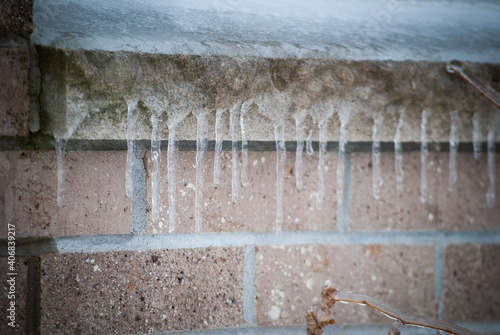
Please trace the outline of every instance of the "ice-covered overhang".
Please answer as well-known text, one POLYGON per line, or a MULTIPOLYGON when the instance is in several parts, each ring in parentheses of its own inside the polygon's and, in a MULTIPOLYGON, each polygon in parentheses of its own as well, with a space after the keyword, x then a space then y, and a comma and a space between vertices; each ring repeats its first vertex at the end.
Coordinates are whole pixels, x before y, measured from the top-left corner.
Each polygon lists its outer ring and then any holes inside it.
POLYGON ((262 0, 189 0, 185 1, 157 0, 36 0, 34 4, 34 20, 35 30, 31 38, 35 43, 56 48, 115 51, 128 51, 167 54, 246 56, 278 58, 312 58, 350 60, 409 60, 443 62, 453 59, 485 63, 500 63, 500 3, 492 1, 424 1, 398 0, 378 1, 354 0, 350 1, 328 0, 301 1, 297 0, 276 1, 262 0))

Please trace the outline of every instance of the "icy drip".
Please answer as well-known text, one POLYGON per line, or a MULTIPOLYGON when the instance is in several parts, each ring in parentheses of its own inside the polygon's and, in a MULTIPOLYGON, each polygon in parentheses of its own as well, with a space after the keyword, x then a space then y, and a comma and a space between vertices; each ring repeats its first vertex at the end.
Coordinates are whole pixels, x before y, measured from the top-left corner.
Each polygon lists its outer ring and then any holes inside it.
POLYGON ((394 139, 395 161, 396 184, 396 188, 399 192, 403 190, 403 181, 404 177, 403 162, 402 148, 401 135, 401 131, 404 119, 406 109, 403 109, 400 114, 396 132, 394 139))
POLYGON ((274 131, 276 146, 277 160, 276 171, 277 175, 276 186, 276 199, 277 203, 276 214, 276 231, 278 234, 281 233, 283 220, 283 202, 284 184, 284 180, 286 153, 285 143, 284 126, 284 122, 280 121, 274 125, 274 131))
POLYGON ((341 125, 340 129, 339 150, 338 154, 337 177, 337 202, 339 207, 341 206, 342 202, 344 182, 344 170, 346 154, 345 151, 345 146, 347 139, 348 134, 347 133, 347 126, 349 121, 346 116, 340 116, 341 125))
POLYGON ((226 110, 216 110, 216 120, 215 129, 216 139, 215 146, 214 169, 214 186, 219 186, 220 174, 221 164, 222 140, 223 134, 222 130, 223 126, 222 117, 225 111, 226 110))
POLYGON ((473 148, 474 156, 477 160, 481 155, 482 137, 480 123, 480 112, 475 112, 472 119, 473 129, 473 148))
POLYGON ((325 192, 325 182, 324 178, 325 162, 325 158, 327 147, 327 127, 328 121, 324 120, 318 124, 319 132, 319 152, 318 175, 318 190, 316 196, 316 209, 322 209, 325 192))
POLYGON ((159 181, 160 173, 161 153, 160 144, 161 146, 161 141, 157 139, 158 126, 159 116, 152 113, 151 120, 152 125, 151 144, 151 156, 153 164, 152 177, 151 175, 152 199, 152 218, 153 222, 157 222, 159 218, 159 181))
POLYGON ((62 207, 64 198, 65 186, 65 147, 68 140, 64 139, 56 138, 55 143, 55 147, 57 158, 57 182, 58 180, 57 189, 57 203, 59 207, 62 207))
POLYGON ((495 200, 495 137, 496 123, 497 121, 495 117, 490 117, 490 122, 489 122, 487 142, 488 164, 488 172, 489 184, 487 194, 486 193, 487 206, 491 208, 494 206, 495 200))
POLYGON ((128 108, 127 119, 127 148, 126 183, 126 196, 131 197, 133 193, 133 172, 135 160, 135 149, 136 127, 138 117, 137 100, 128 100, 127 103, 128 108))
POLYGON ((379 115, 374 120, 373 130, 372 135, 372 165, 373 171, 372 175, 373 193, 375 199, 378 200, 380 199, 380 191, 383 181, 381 177, 380 164, 380 131, 383 121, 383 117, 379 115))
POLYGON ((241 179, 241 183, 244 187, 248 185, 248 177, 247 173, 248 159, 248 143, 246 135, 245 124, 244 120, 246 115, 250 109, 250 108, 254 101, 250 101, 243 103, 240 114, 240 126, 241 130, 242 150, 242 160, 241 179))
POLYGON ((177 124, 175 123, 169 125, 169 133, 167 154, 168 172, 168 188, 169 210, 169 232, 173 232, 176 228, 176 184, 177 164, 179 153, 178 147, 178 143, 175 138, 176 136, 176 128, 177 124))
POLYGON ((427 164, 428 150, 427 127, 427 122, 429 114, 429 110, 422 110, 421 131, 421 170, 420 201, 423 203, 425 203, 427 199, 427 164))
POLYGON ((238 108, 234 108, 230 110, 230 130, 232 142, 232 191, 231 193, 233 202, 236 202, 238 198, 239 185, 238 170, 238 116, 239 118, 238 108))
POLYGON ((312 144, 312 129, 311 131, 310 129, 309 134, 306 140, 306 151, 309 156, 313 155, 314 152, 312 144))
POLYGON ((208 141, 206 133, 206 117, 209 112, 201 112, 196 115, 197 119, 197 144, 196 167, 196 183, 195 206, 195 233, 200 234, 202 230, 203 212, 204 198, 203 200, 204 182, 204 158, 206 154, 207 149, 208 141))
POLYGON ((305 115, 299 115, 295 116, 296 126, 296 139, 297 143, 296 154, 295 170, 296 178, 296 188, 300 191, 303 187, 303 182, 302 175, 303 167, 302 169, 303 163, 302 158, 304 143, 302 139, 304 128, 303 122, 305 118, 305 115))
POLYGON ((459 143, 458 132, 458 128, 457 130, 459 120, 457 111, 452 111, 450 114, 451 120, 449 145, 450 149, 449 158, 449 174, 448 191, 452 191, 455 183, 457 179, 457 164, 456 166, 457 152, 459 143))

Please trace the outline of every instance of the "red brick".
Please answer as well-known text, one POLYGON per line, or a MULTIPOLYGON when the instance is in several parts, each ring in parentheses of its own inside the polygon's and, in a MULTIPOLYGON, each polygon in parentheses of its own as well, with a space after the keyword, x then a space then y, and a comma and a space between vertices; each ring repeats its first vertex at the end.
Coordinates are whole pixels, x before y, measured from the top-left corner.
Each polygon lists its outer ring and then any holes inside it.
MULTIPOLYGON (((276 199, 276 152, 248 152, 248 169, 249 185, 245 188, 240 185, 238 202, 233 203, 231 199, 231 152, 223 152, 221 159, 221 167, 220 184, 216 189, 213 184, 213 165, 214 151, 206 154, 204 203, 206 203, 203 216, 203 231, 208 232, 231 231, 275 231, 276 199)), ((337 204, 335 198, 336 189, 335 184, 336 162, 334 156, 328 153, 325 177, 325 196, 323 210, 316 209, 316 195, 318 184, 317 170, 318 160, 317 155, 310 157, 304 153, 303 170, 304 190, 298 191, 295 185, 295 153, 287 153, 283 202, 284 216, 283 230, 323 230, 336 229, 337 204)), ((194 208, 196 177, 195 152, 180 152, 177 177, 177 232, 194 232, 194 208)), ((168 232, 167 164, 166 151, 162 152, 160 195, 160 218, 158 224, 152 224, 149 210, 149 216, 148 232, 168 232)), ((151 208, 151 180, 148 172, 147 184, 149 209, 151 208)), ((148 153, 147 158, 149 171, 152 167, 148 153)))
POLYGON ((0 48, 0 83, 0 136, 29 136, 29 83, 28 79, 29 59, 29 55, 28 50, 8 48, 0 48))
POLYGON ((459 321, 500 321, 500 268, 498 265, 500 262, 500 245, 451 245, 446 247, 445 266, 445 279, 444 312, 443 317, 448 320, 459 321))
POLYGON ((27 151, 25 152, 0 152, 0 161, 3 167, 0 182, 4 203, 4 215, 2 227, 2 236, 6 235, 6 224, 10 222, 16 224, 19 237, 36 236, 60 236, 114 234, 130 233, 130 200, 125 195, 125 152, 86 152, 68 152, 65 158, 65 188, 63 206, 57 207, 57 165, 55 153, 44 151, 27 151))
MULTIPOLYGON (((405 153, 403 157, 404 167, 404 188, 402 192, 396 190, 394 167, 394 155, 390 153, 381 153, 381 167, 383 183, 381 190, 380 200, 375 200, 373 196, 371 158, 371 153, 354 153, 351 158, 352 168, 351 191, 351 229, 356 230, 389 229, 437 229, 441 230, 462 229, 475 229, 496 228, 500 227, 500 206, 496 205, 492 208, 487 207, 485 198, 488 188, 487 155, 483 153, 479 160, 474 159, 472 153, 459 153, 457 157, 457 173, 458 177, 452 192, 448 191, 449 165, 449 153, 430 153, 427 161, 428 197, 425 204, 420 203, 420 152, 405 153)), ((500 182, 497 177, 496 184, 497 199, 500 191, 500 182)), ((497 156, 497 167, 500 161, 497 156)))
MULTIPOLYGON (((320 302, 320 294, 326 279, 335 282, 341 290, 365 294, 407 312, 428 316, 434 316, 435 307, 434 294, 434 248, 430 246, 384 246, 380 245, 318 246, 270 246, 258 247, 256 254, 257 259, 256 282, 258 300, 257 313, 258 324, 262 326, 278 326, 304 324, 306 314, 310 306, 320 302)), ((333 310, 337 323, 366 323, 383 322, 392 323, 387 318, 367 307, 339 304, 333 310)))
POLYGON ((8 263, 8 258, 1 257, 0 260, 0 280, 2 291, 0 297, 0 303, 2 322, 0 322, 0 332, 3 334, 23 334, 25 331, 26 309, 27 285, 27 275, 28 271, 27 260, 24 258, 16 257, 15 262, 15 271, 11 271, 8 263), (7 324, 12 321, 6 317, 11 314, 6 311, 10 306, 11 300, 16 302, 15 309, 16 307, 15 315, 16 319, 14 328, 13 328, 7 324), (15 299, 13 300, 9 299, 10 289, 11 286, 7 284, 7 279, 11 279, 11 276, 8 276, 9 273, 16 273, 15 278, 15 299))
POLYGON ((146 252, 116 252, 89 254, 47 254, 42 257, 42 310, 41 333, 60 334, 75 333, 99 333, 112 334, 161 332, 175 330, 235 327, 243 324, 242 280, 243 276, 243 250, 238 248, 203 249, 150 251, 146 252))

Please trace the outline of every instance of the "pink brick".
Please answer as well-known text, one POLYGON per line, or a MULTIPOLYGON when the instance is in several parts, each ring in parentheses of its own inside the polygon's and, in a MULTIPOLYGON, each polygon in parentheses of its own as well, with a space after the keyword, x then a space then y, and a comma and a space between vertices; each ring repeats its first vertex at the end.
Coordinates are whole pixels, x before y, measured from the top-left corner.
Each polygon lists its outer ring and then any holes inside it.
POLYGON ((500 245, 451 245, 446 248, 445 271, 444 318, 449 320, 458 321, 500 321, 500 268, 498 265, 500 261, 500 245))
POLYGON ((8 48, 0 48, 0 136, 29 136, 28 122, 29 112, 29 83, 28 79, 29 59, 29 55, 28 50, 8 48))
POLYGON ((130 232, 130 200, 125 195, 125 152, 68 152, 65 161, 65 188, 63 206, 57 207, 57 166, 55 153, 44 151, 27 151, 25 152, 0 152, 0 160, 4 173, 0 181, 4 204, 4 218, 2 218, 2 236, 4 236, 7 222, 16 222, 19 237, 36 236, 65 236, 80 235, 121 234, 130 232))
MULTIPOLYGON (((273 231, 275 227, 276 195, 276 152, 249 152, 248 175, 250 184, 245 188, 240 186, 238 202, 233 203, 231 199, 231 152, 223 152, 219 187, 215 188, 213 184, 213 162, 214 152, 208 152, 206 156, 205 183, 204 200, 206 204, 203 216, 203 231, 208 232, 231 231, 273 231)), ((310 157, 304 153, 304 190, 298 191, 295 185, 295 153, 287 153, 283 206, 284 210, 283 230, 323 230, 336 229, 337 207, 335 197, 335 180, 336 162, 334 156, 328 153, 325 177, 326 192, 323 209, 316 209, 317 175, 317 155, 310 157)), ((176 232, 194 232, 194 204, 196 179, 195 152, 180 152, 177 179, 177 214, 178 218, 176 232)), ((160 218, 158 224, 153 224, 149 213, 148 232, 168 232, 167 163, 166 150, 162 154, 160 196, 160 218)), ((148 172, 147 184, 148 194, 148 208, 151 209, 151 180, 148 172)), ((146 158, 148 162, 148 170, 152 171, 149 153, 146 158)))
MULTIPOLYGON (((405 153, 403 157, 404 167, 404 188, 401 193, 396 190, 394 167, 394 154, 385 152, 381 156, 381 166, 383 182, 380 200, 375 200, 373 196, 371 154, 367 153, 354 153, 351 158, 352 168, 351 191, 351 228, 355 230, 390 229, 438 229, 442 230, 461 229, 475 229, 496 228, 500 227, 500 209, 498 195, 494 208, 487 207, 485 195, 488 189, 487 155, 483 154, 477 161, 471 153, 459 153, 457 157, 458 177, 452 192, 448 191, 449 163, 449 153, 429 153, 427 169, 428 187, 428 198, 425 204, 420 203, 420 152, 405 153)), ((496 184, 496 195, 500 193, 500 182, 497 177, 496 184)), ((500 160, 497 156, 497 166, 500 166, 500 160)))
MULTIPOLYGON (((256 248, 257 266, 256 274, 257 302, 257 314, 258 324, 262 326, 277 326, 305 324, 305 316, 310 306, 321 302, 320 294, 326 279, 335 282, 341 290, 365 294, 407 312, 428 316, 434 316, 435 307, 434 294, 434 248, 430 246, 390 246, 374 245, 324 246, 303 245, 301 246, 264 246, 256 248)), ((371 323, 377 322, 393 323, 389 319, 367 307, 355 305, 337 304, 333 309, 337 323, 371 323)))
POLYGON ((242 280, 243 276, 243 250, 239 248, 208 248, 185 250, 162 250, 142 252, 116 252, 89 254, 63 254, 59 255, 47 254, 42 257, 42 311, 41 334, 91 333, 114 334, 158 333, 173 330, 237 327, 244 323, 243 316, 242 280))

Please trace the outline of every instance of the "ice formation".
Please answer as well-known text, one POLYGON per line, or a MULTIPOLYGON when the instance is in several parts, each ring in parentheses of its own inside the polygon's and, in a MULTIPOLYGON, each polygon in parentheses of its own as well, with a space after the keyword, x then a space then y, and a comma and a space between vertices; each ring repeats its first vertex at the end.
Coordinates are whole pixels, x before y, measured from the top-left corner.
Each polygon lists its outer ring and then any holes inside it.
POLYGON ((427 200, 427 167, 428 149, 427 128, 427 124, 430 111, 426 109, 422 110, 421 131, 421 169, 420 178, 421 176, 420 185, 420 201, 425 204, 427 200))
POLYGON ((383 183, 381 176, 380 165, 380 131, 383 121, 383 115, 378 115, 374 118, 374 122, 372 136, 372 167, 373 169, 372 174, 373 194, 375 199, 378 200, 380 199, 380 189, 383 183))
POLYGON ((196 114, 197 120, 197 143, 196 166, 195 211, 195 233, 200 234, 202 230, 204 197, 203 199, 204 187, 204 158, 206 154, 207 149, 208 141, 206 130, 207 127, 206 120, 208 112, 204 111, 196 114))
POLYGON ((398 123, 394 139, 395 163, 396 187, 398 191, 403 191, 403 183, 404 177, 402 148, 401 135, 401 130, 403 125, 404 117, 406 112, 406 108, 403 108, 400 112, 398 123))
POLYGON ((275 137, 277 158, 276 173, 277 177, 276 182, 276 231, 278 234, 281 233, 283 220, 283 204, 284 182, 285 167, 286 153, 285 141, 284 128, 284 122, 285 121, 281 120, 274 124, 274 133, 275 137))
POLYGON ((135 159, 135 148, 136 128, 138 116, 138 100, 128 100, 127 103, 128 108, 127 117, 127 154, 126 177, 126 196, 131 197, 133 193, 133 174, 135 159))
POLYGON ((216 112, 215 135, 216 139, 215 144, 214 167, 214 186, 218 186, 220 180, 221 160, 221 156, 223 140, 223 125, 222 116, 226 110, 222 109, 218 109, 216 112))
POLYGON ((62 207, 64 198, 65 186, 65 149, 67 141, 68 140, 57 138, 55 140, 55 147, 57 159, 57 203, 59 207, 62 207))
POLYGON ((232 145, 232 191, 231 193, 233 202, 236 202, 238 199, 239 183, 240 183, 238 173, 238 123, 240 107, 238 105, 231 108, 230 113, 230 129, 232 145))
POLYGON ((449 151, 450 151, 449 156, 449 172, 448 191, 452 191, 455 183, 457 179, 457 154, 459 142, 458 131, 458 121, 459 123, 458 111, 455 110, 450 113, 451 122, 450 126, 449 151))
POLYGON ((151 158, 153 163, 153 167, 151 177, 152 199, 152 218, 153 222, 157 222, 159 218, 159 187, 160 175, 161 153, 161 140, 157 140, 158 130, 159 116, 153 113, 151 117, 152 128, 151 141, 151 158))
POLYGON ((303 181, 302 177, 303 171, 303 161, 302 157, 304 144, 303 135, 304 129, 304 125, 303 123, 306 115, 304 112, 298 114, 294 116, 296 124, 296 142, 297 146, 296 151, 295 172, 296 180, 296 188, 300 191, 303 187, 303 181))

